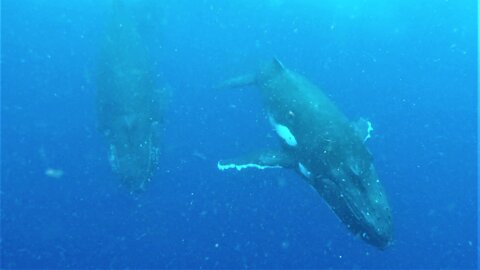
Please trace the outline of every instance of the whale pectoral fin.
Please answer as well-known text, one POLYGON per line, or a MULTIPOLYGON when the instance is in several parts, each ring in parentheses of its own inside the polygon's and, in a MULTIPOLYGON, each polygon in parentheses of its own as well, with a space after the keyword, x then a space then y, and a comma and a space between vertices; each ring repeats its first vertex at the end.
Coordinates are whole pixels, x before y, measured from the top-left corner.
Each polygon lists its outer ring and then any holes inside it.
POLYGON ((264 152, 259 152, 242 157, 231 159, 226 160, 222 160, 217 163, 217 168, 222 171, 229 169, 235 169, 239 171, 243 169, 252 168, 258 169, 283 168, 293 168, 296 164, 295 160, 289 155, 282 151, 262 151, 264 152))
POLYGON ((363 118, 361 118, 356 121, 357 122, 352 123, 352 127, 357 135, 359 137, 360 137, 363 142, 365 142, 371 137, 371 133, 373 130, 373 128, 371 122, 363 118))

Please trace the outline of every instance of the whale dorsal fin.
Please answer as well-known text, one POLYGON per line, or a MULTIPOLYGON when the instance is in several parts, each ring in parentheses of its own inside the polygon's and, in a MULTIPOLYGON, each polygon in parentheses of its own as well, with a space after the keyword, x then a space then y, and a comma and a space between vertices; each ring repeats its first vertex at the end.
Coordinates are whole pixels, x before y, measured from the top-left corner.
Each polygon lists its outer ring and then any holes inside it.
POLYGON ((280 73, 284 71, 285 69, 283 65, 277 58, 273 58, 272 62, 267 65, 262 72, 265 75, 271 75, 280 73))
POLYGON ((285 69, 285 68, 283 64, 282 65, 281 61, 276 58, 274 58, 272 64, 275 70, 280 71, 286 70, 285 69))
POLYGON ((281 74, 286 70, 283 65, 277 58, 273 58, 273 60, 267 64, 265 64, 257 75, 257 81, 262 82, 268 81, 269 80, 281 74))
POLYGON ((277 151, 267 150, 250 154, 246 156, 232 159, 218 161, 217 165, 218 169, 224 171, 222 170, 234 169, 239 170, 250 168, 260 169, 281 168, 293 168, 296 164, 295 160, 289 155, 282 151, 277 151))

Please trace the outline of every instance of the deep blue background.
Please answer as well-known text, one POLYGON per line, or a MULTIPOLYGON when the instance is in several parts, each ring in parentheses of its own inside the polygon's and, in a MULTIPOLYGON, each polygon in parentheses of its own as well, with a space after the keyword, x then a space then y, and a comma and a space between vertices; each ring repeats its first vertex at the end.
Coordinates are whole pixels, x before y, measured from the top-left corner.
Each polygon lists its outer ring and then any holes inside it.
POLYGON ((150 44, 160 83, 172 89, 168 110, 161 167, 145 194, 133 195, 120 186, 109 168, 106 143, 95 127, 96 62, 110 8, 109 1, 4 0, 2 4, 2 104, 1 268, 8 268, 288 268, 475 268, 477 258, 477 92, 477 38, 476 1, 382 0, 358 1, 273 1, 186 1, 131 1, 131 12, 136 15, 145 44, 150 44), (375 135, 368 144, 375 157, 377 170, 388 193, 395 225, 395 244, 385 251, 380 251, 351 236, 318 195, 296 173, 281 170, 222 173, 215 168, 217 160, 277 144, 254 89, 222 92, 214 89, 214 85, 229 77, 253 70, 273 56, 279 57, 286 66, 303 74, 324 89, 350 118, 367 117, 374 123, 375 135), (58 179, 44 176, 47 168, 63 169, 65 175, 58 179))

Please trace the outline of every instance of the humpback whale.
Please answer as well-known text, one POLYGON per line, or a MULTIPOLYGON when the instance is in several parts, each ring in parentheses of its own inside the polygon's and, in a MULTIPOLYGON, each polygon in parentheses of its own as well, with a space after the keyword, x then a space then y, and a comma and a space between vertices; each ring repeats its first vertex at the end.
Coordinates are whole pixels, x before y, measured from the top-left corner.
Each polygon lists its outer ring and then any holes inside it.
POLYGON ((106 30, 105 40, 99 56, 99 70, 97 80, 97 115, 98 129, 105 137, 108 143, 108 156, 112 170, 119 176, 123 184, 132 191, 139 191, 144 189, 146 183, 150 181, 157 168, 159 153, 159 132, 162 121, 164 91, 156 87, 152 61, 149 57, 147 47, 142 41, 133 21, 122 1, 114 0, 112 14, 106 30))
POLYGON ((379 249, 384 249, 392 243, 393 228, 390 209, 385 192, 374 168, 372 155, 364 144, 373 128, 369 121, 362 119, 355 122, 348 121, 346 117, 322 91, 302 76, 284 67, 278 60, 274 59, 271 63, 267 64, 256 73, 233 78, 223 83, 221 88, 231 88, 255 86, 260 90, 264 105, 268 114, 268 119, 280 142, 280 149, 276 149, 250 154, 245 157, 222 160, 217 163, 218 169, 223 171, 232 169, 241 170, 249 168, 261 169, 278 168, 290 168, 299 173, 323 198, 336 215, 353 234, 379 249))

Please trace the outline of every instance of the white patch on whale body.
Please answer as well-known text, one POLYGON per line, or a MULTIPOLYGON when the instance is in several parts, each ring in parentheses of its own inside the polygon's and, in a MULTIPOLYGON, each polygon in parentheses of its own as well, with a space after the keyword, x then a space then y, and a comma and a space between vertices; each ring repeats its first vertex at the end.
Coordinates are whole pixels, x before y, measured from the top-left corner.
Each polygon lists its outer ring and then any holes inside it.
POLYGON ((309 178, 311 177, 311 173, 303 164, 299 162, 298 165, 298 167, 300 171, 305 177, 309 178))
POLYGON ((371 132, 374 130, 372 126, 371 122, 363 118, 361 118, 356 121, 356 122, 352 124, 352 126, 356 134, 362 139, 364 143, 370 138, 371 138, 371 132))
POLYGON ((373 128, 371 122, 367 120, 366 122, 367 126, 367 133, 364 139, 364 143, 365 142, 371 137, 371 133, 373 130, 373 128))
POLYGON ((278 136, 282 138, 289 146, 293 146, 292 147, 297 145, 297 142, 295 137, 287 126, 282 125, 277 123, 273 117, 271 116, 270 115, 269 120, 271 125, 272 125, 276 132, 278 136))
POLYGON ((277 165, 272 166, 266 165, 262 165, 251 163, 238 165, 236 164, 221 164, 219 161, 217 164, 217 168, 222 171, 230 169, 235 169, 239 171, 243 169, 252 168, 260 169, 261 170, 275 168, 282 168, 281 166, 277 165))

